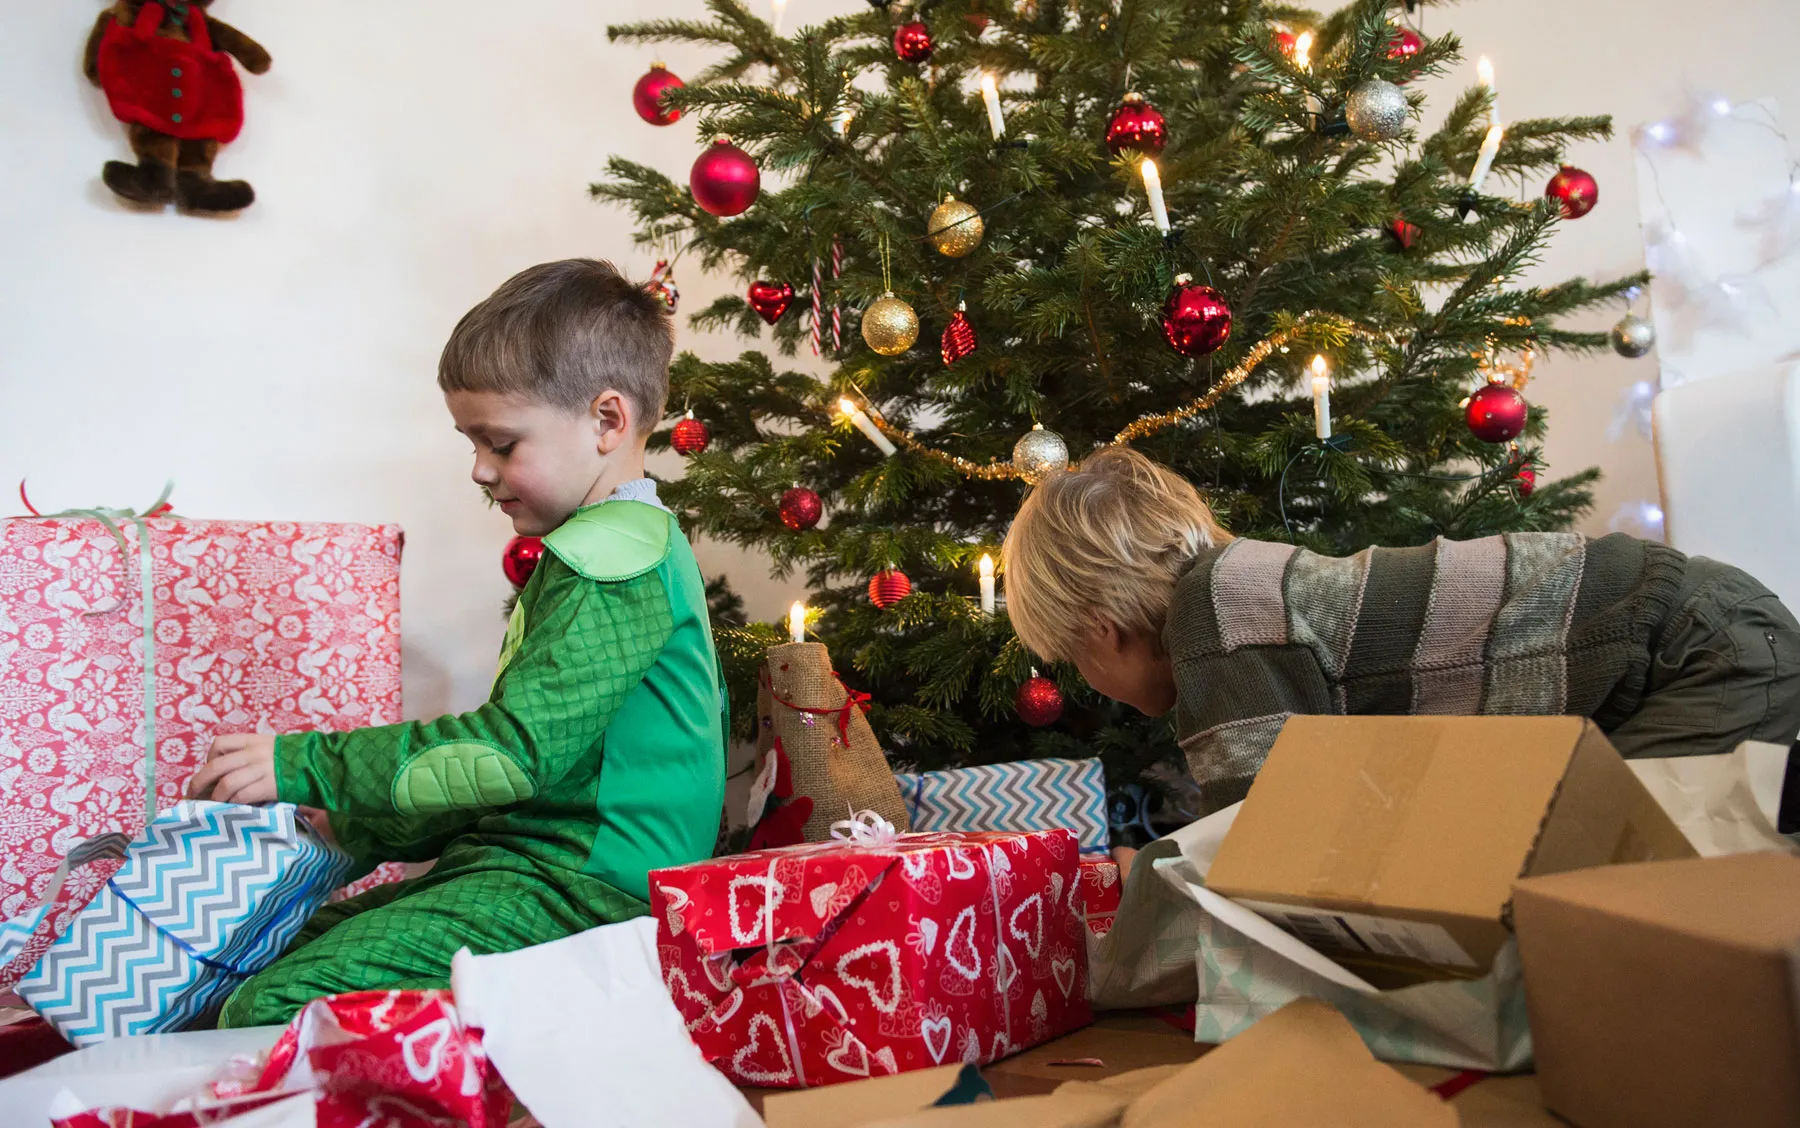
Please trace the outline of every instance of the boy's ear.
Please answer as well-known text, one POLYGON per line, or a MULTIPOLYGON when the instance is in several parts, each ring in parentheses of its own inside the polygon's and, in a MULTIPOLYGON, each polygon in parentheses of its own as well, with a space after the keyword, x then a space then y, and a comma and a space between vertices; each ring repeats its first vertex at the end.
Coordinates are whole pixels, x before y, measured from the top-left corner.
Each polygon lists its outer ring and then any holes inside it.
POLYGON ((1101 653, 1108 656, 1116 656, 1124 650, 1127 640, 1125 634, 1118 625, 1099 615, 1094 615, 1090 620, 1090 644, 1101 653))
POLYGON ((605 389, 591 402, 589 413, 594 425, 597 449, 603 455, 610 454, 624 445, 635 432, 635 411, 629 399, 616 389, 605 389))

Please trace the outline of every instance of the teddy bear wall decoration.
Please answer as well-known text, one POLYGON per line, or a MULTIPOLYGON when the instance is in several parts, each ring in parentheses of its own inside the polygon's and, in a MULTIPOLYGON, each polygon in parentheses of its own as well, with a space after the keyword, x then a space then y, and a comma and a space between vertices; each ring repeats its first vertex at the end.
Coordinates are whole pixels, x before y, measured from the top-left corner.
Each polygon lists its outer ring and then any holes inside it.
POLYGON ((272 61, 267 51, 253 39, 205 11, 213 0, 118 0, 98 17, 84 49, 84 73, 105 92, 113 115, 125 124, 136 164, 110 160, 103 166, 102 181, 120 198, 142 205, 176 204, 182 210, 216 213, 239 211, 253 202, 255 193, 248 181, 215 179, 211 168, 220 146, 236 138, 243 121, 242 89, 232 58, 253 74, 266 73, 272 61))

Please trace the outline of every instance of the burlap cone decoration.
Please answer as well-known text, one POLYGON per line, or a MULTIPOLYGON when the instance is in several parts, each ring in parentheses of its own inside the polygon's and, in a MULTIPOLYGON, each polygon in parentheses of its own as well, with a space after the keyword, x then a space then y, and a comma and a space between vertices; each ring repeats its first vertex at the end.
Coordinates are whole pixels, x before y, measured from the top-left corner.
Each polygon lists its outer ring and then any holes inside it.
POLYGON ((864 716, 860 699, 846 688, 834 673, 827 648, 821 643, 782 644, 769 648, 760 676, 758 700, 758 748, 756 780, 751 793, 749 820, 755 829, 752 848, 829 840, 831 823, 848 818, 853 811, 872 809, 903 831, 909 828, 907 811, 892 772, 864 716))

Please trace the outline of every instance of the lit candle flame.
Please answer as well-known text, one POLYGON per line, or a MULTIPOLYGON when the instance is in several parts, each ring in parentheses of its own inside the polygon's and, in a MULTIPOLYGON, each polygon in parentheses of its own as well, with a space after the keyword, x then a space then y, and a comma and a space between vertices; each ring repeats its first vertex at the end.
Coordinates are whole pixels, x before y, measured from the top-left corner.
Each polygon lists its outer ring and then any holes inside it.
POLYGON ((1488 57, 1484 56, 1478 60, 1477 68, 1479 80, 1482 86, 1492 88, 1495 81, 1495 77, 1493 65, 1488 57))
POLYGON ((984 554, 979 561, 979 571, 982 578, 991 578, 994 574, 994 565, 990 555, 984 554))
POLYGON ((789 630, 791 641, 796 642, 804 642, 806 613, 806 608, 804 604, 798 601, 792 604, 789 614, 789 630))
POLYGON ((998 96, 996 81, 992 75, 985 72, 980 77, 980 87, 990 126, 990 130, 993 140, 998 141, 1004 136, 1005 130, 1004 118, 998 96))
POLYGON ((1319 377, 1323 377, 1327 375, 1328 366, 1325 358, 1321 355, 1316 355, 1311 362, 1311 368, 1315 378, 1319 377))
POLYGON ((1313 33, 1309 31, 1303 31, 1296 37, 1293 50, 1293 58, 1297 67, 1304 71, 1310 70, 1310 52, 1314 39, 1313 33))
POLYGON ((854 416, 857 410, 853 402, 845 397, 840 397, 839 404, 840 411, 847 417, 854 416))

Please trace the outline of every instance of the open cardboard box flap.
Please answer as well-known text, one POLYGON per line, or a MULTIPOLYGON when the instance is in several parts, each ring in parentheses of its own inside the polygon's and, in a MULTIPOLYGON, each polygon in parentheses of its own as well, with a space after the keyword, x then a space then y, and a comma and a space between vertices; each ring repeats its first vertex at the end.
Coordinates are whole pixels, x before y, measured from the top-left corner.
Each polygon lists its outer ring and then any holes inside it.
POLYGON ((1287 722, 1205 877, 1208 888, 1273 917, 1321 949, 1353 956, 1368 965, 1450 977, 1476 977, 1488 970, 1509 935, 1512 884, 1521 877, 1615 863, 1695 856, 1693 848, 1593 723, 1574 717, 1296 716, 1287 722))

